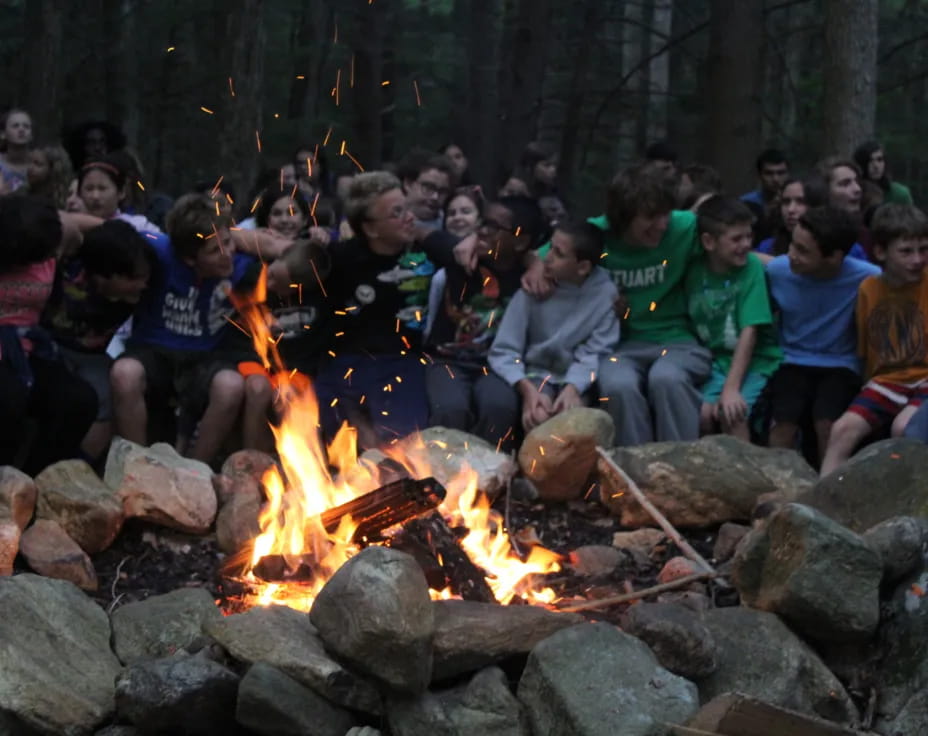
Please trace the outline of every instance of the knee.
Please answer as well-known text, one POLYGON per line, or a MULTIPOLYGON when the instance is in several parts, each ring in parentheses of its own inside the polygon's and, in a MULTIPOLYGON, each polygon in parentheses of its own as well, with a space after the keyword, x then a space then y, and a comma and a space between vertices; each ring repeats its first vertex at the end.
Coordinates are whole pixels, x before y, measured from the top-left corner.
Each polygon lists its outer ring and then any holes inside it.
POLYGON ((246 378, 244 382, 244 396, 247 403, 264 404, 270 403, 273 395, 273 390, 267 377, 263 375, 251 375, 246 378))
POLYGON ((110 381, 112 392, 116 395, 144 394, 146 374, 144 367, 140 361, 132 358, 119 358, 112 366, 110 372, 110 381))
POLYGON ((636 371, 623 368, 618 364, 606 363, 600 365, 600 371, 596 379, 597 385, 601 395, 607 397, 626 396, 630 394, 641 394, 641 384, 640 379, 636 371))
POLYGON ((895 438, 904 436, 905 430, 911 420, 912 414, 908 412, 903 412, 894 419, 891 426, 891 436, 895 438))
POLYGON ((652 395, 664 395, 678 391, 682 388, 688 386, 695 389, 692 379, 683 371, 668 361, 657 361, 648 373, 648 392, 652 395))
POLYGON ((210 384, 210 403, 223 406, 237 406, 242 402, 245 392, 245 380, 238 372, 230 370, 220 370, 213 378, 210 384))
POLYGON ((845 412, 840 418, 835 421, 831 428, 829 436, 829 444, 837 442, 846 442, 856 440, 860 434, 860 418, 855 414, 851 412, 845 412))

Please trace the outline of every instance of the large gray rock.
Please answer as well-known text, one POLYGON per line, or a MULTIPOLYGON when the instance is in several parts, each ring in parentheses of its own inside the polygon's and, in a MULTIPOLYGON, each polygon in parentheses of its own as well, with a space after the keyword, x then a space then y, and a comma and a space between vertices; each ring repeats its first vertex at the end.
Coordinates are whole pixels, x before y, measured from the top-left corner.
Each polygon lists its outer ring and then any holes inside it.
POLYGON ((385 547, 368 547, 340 567, 319 593, 310 612, 310 619, 328 649, 350 666, 377 679, 388 687, 399 692, 416 693, 424 691, 432 678, 432 640, 435 628, 434 613, 426 580, 421 568, 410 555, 385 547))
POLYGON ((878 554, 859 536, 812 508, 798 504, 787 504, 774 513, 765 524, 751 532, 739 548, 733 562, 733 580, 743 602, 752 607, 778 614, 796 630, 814 639, 839 642, 867 638, 874 632, 879 622, 879 588, 882 575, 882 562, 878 554))
POLYGON ((20 530, 24 529, 33 516, 37 499, 37 490, 32 478, 16 468, 11 466, 0 466, 0 519, 8 519, 16 523, 20 530))
POLYGON ((716 640, 719 666, 712 674, 698 681, 701 702, 706 702, 723 693, 740 692, 780 706, 845 724, 856 720, 857 712, 843 686, 816 654, 795 635, 776 615, 741 607, 709 609, 702 620, 716 640))
POLYGON ((691 679, 707 676, 718 667, 715 639, 702 622, 696 612, 682 604, 641 602, 630 607, 622 616, 622 630, 642 640, 651 648, 662 666, 675 674, 691 679))
POLYGON ((236 712, 237 723, 262 736, 343 736, 357 722, 351 714, 337 707, 277 669, 263 663, 257 663, 250 668, 239 684, 236 712))
POLYGON ((650 649, 643 642, 606 624, 585 624, 560 631, 538 644, 530 655, 518 687, 518 698, 527 709, 533 735, 539 736, 670 736, 673 724, 684 723, 699 707, 698 693, 694 683, 672 674, 660 666, 650 649))
POLYGON ((925 482, 925 469, 928 465, 928 444, 912 439, 898 438, 877 442, 865 447, 838 469, 820 480, 813 488, 798 499, 802 503, 812 506, 856 532, 861 533, 881 522, 893 517, 903 515, 924 518, 928 517, 928 486, 925 482))
POLYGON ((19 545, 22 534, 20 526, 14 521, 5 519, 0 519, 0 576, 10 576, 13 572, 13 565, 16 557, 19 551, 19 545))
POLYGON ((259 517, 263 503, 263 497, 257 484, 249 478, 237 478, 232 485, 236 490, 229 495, 219 511, 216 520, 216 537, 219 548, 228 555, 235 555, 243 551, 260 533, 259 517))
POLYGON ((427 692, 417 696, 397 697, 388 700, 387 717, 393 736, 469 736, 479 734, 483 736, 530 736, 528 720, 524 710, 509 688, 505 674, 499 668, 491 667, 476 673, 467 684, 434 694, 427 692))
POLYGON ((875 727, 878 733, 888 736, 924 736, 928 722, 928 691, 923 690, 913 694, 898 713, 890 718, 880 717, 876 720, 875 727))
POLYGON ((376 715, 381 712, 380 697, 376 687, 369 681, 347 670, 326 653, 322 642, 306 614, 283 606, 255 607, 244 613, 203 621, 204 632, 210 636, 236 659, 248 664, 262 662, 272 666, 336 704, 349 708, 376 715))
POLYGON ((526 655, 542 640, 562 629, 582 623, 585 619, 577 614, 557 613, 533 606, 502 606, 497 604, 458 600, 434 602, 435 622, 433 678, 439 680, 474 671, 514 656, 526 655))
POLYGON ((615 434, 615 426, 609 414, 603 410, 584 407, 578 407, 555 416, 530 431, 521 445, 518 456, 523 474, 533 482, 542 500, 557 501, 572 500, 581 497, 590 487, 590 476, 596 466, 598 456, 595 449, 598 445, 607 448, 612 446, 615 434))
POLYGON ((879 698, 876 711, 884 720, 894 720, 907 709, 911 712, 922 707, 925 699, 919 699, 920 694, 928 691, 928 572, 923 571, 901 582, 894 592, 879 630, 877 643, 881 656, 874 679, 878 684, 879 698))
POLYGON ((862 535, 865 542, 879 554, 883 564, 883 585, 894 583, 915 571, 923 563, 927 520, 920 520, 913 517, 901 516, 891 518, 872 527, 862 535))
POLYGON ((101 480, 89 464, 82 460, 65 460, 49 466, 36 476, 35 483, 38 492, 36 518, 56 521, 79 546, 91 556, 108 548, 120 531, 123 521, 123 512, 121 504, 110 487, 101 480))
POLYGON ((45 519, 38 519, 22 533, 20 541, 20 551, 32 570, 41 575, 69 581, 86 591, 95 591, 98 587, 98 580, 92 562, 87 554, 65 531, 57 522, 45 519))
POLYGON ((128 720, 146 733, 182 733, 191 736, 211 736, 218 733, 226 733, 235 729, 234 717, 239 679, 233 672, 215 661, 202 656, 178 656, 170 658, 137 662, 127 667, 116 680, 116 704, 119 717, 128 720))
POLYGON ((217 512, 217 497, 212 481, 212 471, 205 463, 182 457, 168 444, 159 442, 148 449, 118 437, 113 440, 107 459, 104 474, 105 483, 117 491, 127 517, 135 517, 193 534, 203 534, 209 531, 217 512))
POLYGON ((90 733, 111 715, 114 709, 114 682, 121 666, 110 649, 110 624, 105 612, 71 583, 29 574, 21 574, 0 580, 0 663, 0 708, 13 714, 31 727, 46 733, 73 735, 90 733))
MULTIPOLYGON (((729 521, 749 521, 758 496, 776 492, 791 501, 817 481, 816 472, 794 451, 762 448, 725 435, 714 435, 692 442, 660 442, 612 450, 612 458, 636 483, 648 498, 676 527, 705 527, 729 521)), ((603 462, 599 462, 602 501, 620 520, 622 526, 632 527, 653 524, 653 520, 603 462)))
POLYGON ((143 601, 126 604, 115 610, 111 617, 114 650, 124 664, 128 664, 147 659, 156 659, 172 655, 186 648, 202 636, 203 623, 223 619, 209 591, 201 588, 182 588, 163 595, 149 597, 143 601))

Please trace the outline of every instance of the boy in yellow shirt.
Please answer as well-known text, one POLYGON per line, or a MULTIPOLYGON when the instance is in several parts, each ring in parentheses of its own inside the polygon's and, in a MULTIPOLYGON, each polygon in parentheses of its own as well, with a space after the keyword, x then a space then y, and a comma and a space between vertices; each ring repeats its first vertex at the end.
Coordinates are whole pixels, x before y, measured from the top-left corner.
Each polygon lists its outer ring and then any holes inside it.
POLYGON ((859 353, 863 363, 863 372, 868 381, 845 413, 833 426, 821 471, 824 476, 839 467, 853 452, 859 443, 874 431, 889 425, 893 436, 901 436, 907 424, 920 405, 928 400, 928 275, 924 272, 928 259, 928 217, 912 205, 887 204, 877 210, 871 226, 875 255, 883 267, 883 274, 866 278, 859 287, 856 314, 859 353))

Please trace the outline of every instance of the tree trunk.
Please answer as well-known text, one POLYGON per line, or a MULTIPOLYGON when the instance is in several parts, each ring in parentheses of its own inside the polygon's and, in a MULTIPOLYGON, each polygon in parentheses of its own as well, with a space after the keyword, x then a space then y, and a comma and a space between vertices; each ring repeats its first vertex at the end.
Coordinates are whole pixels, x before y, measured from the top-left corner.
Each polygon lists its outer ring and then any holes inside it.
POLYGON ((824 83, 824 134, 828 153, 849 155, 857 145, 874 135, 876 108, 876 66, 878 35, 878 0, 824 0, 825 52, 824 83))
POLYGON ((322 74, 330 47, 326 40, 332 32, 333 15, 327 4, 318 1, 304 4, 299 13, 299 21, 294 40, 295 49, 293 75, 290 85, 288 104, 288 119, 308 120, 311 126, 315 122, 319 93, 322 86, 322 74))
POLYGON ((25 44, 22 57, 29 60, 24 69, 20 99, 32 117, 38 136, 42 141, 53 140, 57 137, 62 123, 61 89, 62 79, 63 14, 66 10, 54 0, 26 0, 24 20, 25 44))
POLYGON ((236 0, 225 4, 227 16, 225 31, 226 62, 219 67, 225 76, 231 77, 235 96, 228 90, 223 95, 219 161, 221 172, 239 177, 246 187, 255 180, 260 158, 258 147, 262 117, 263 100, 262 87, 266 38, 263 19, 264 0, 236 0))
POLYGON ((762 145, 762 58, 764 41, 762 0, 710 0, 710 44, 703 98, 707 109, 705 138, 707 149, 704 160, 717 169, 728 192, 735 195, 750 188, 754 179, 751 163, 756 157, 762 145))
POLYGON ((618 156, 619 161, 629 161, 637 158, 642 154, 637 145, 638 111, 644 106, 644 100, 638 96, 644 80, 644 73, 641 68, 631 73, 639 64, 644 55, 643 2, 629 2, 624 5, 621 41, 621 79, 628 75, 623 92, 625 96, 624 113, 619 127, 618 156))
MULTIPOLYGON (((651 140, 659 140, 667 138, 668 109, 670 76, 670 56, 668 51, 654 57, 649 64, 649 93, 650 99, 649 132, 651 140)), ((651 46, 654 50, 666 43, 671 36, 673 15, 673 0, 653 0, 651 46)))
POLYGON ((472 0, 467 47, 471 68, 468 95, 470 106, 468 113, 473 124, 465 148, 469 161, 469 171, 475 182, 492 183, 497 172, 495 168, 502 152, 497 148, 500 129, 497 117, 500 111, 498 80, 500 54, 501 22, 498 0, 472 0))
MULTIPOLYGON (((384 29, 383 18, 387 10, 381 1, 369 5, 367 0, 355 0, 357 24, 357 35, 352 40, 351 44, 354 57, 354 88, 351 93, 357 115, 356 138, 347 142, 346 147, 366 170, 378 169, 382 163, 384 89, 381 84, 383 80, 384 29)), ((344 69, 341 76, 343 82, 342 93, 347 89, 348 70, 344 69)), ((340 151, 341 140, 346 136, 342 135, 334 142, 338 147, 336 153, 340 151)))

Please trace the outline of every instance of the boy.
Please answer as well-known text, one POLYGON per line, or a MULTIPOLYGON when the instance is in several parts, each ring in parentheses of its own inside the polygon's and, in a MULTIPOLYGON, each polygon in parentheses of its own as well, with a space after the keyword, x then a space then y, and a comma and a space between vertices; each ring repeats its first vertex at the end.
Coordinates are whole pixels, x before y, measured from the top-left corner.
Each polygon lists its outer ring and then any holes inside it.
POLYGON ((767 266, 769 289, 779 316, 779 336, 785 360, 771 380, 769 389, 772 424, 769 436, 770 447, 795 448, 800 425, 810 418, 817 442, 819 464, 823 458, 833 423, 844 411, 860 389, 860 370, 854 312, 859 285, 866 277, 880 274, 879 268, 862 260, 846 257, 854 245, 858 234, 857 220, 847 211, 831 207, 818 207, 807 210, 794 227, 788 253, 772 259, 767 266))
POLYGON ((229 230, 230 218, 216 214, 214 202, 204 194, 189 194, 180 198, 168 214, 166 225, 171 240, 152 240, 158 258, 149 288, 134 315, 133 333, 127 352, 114 363, 111 373, 115 430, 118 435, 140 444, 147 444, 148 407, 145 396, 156 398, 163 405, 167 397, 177 395, 182 408, 195 417, 202 413, 197 440, 189 455, 209 463, 235 424, 241 406, 244 382, 233 362, 215 354, 230 323, 228 319, 234 312, 228 292, 242 280, 255 259, 237 252, 229 230))
POLYGON ((470 274, 455 261, 452 249, 435 244, 437 233, 426 239, 425 244, 430 260, 446 269, 447 280, 429 337, 429 352, 435 360, 426 367, 426 386, 429 402, 431 424, 469 431, 506 450, 514 444, 516 435, 511 418, 519 412, 516 397, 497 375, 487 370, 487 355, 507 304, 519 287, 525 253, 536 244, 545 228, 541 212, 534 200, 526 197, 506 197, 486 205, 477 234, 478 263, 470 274))
POLYGON ((710 378, 704 386, 700 422, 703 433, 712 433, 719 424, 725 433, 750 441, 748 418, 753 405, 782 358, 772 327, 772 318, 762 262, 751 252, 753 214, 742 202, 714 195, 699 208, 698 223, 700 240, 705 252, 704 258, 693 263, 685 279, 689 313, 701 342, 712 352, 713 360, 710 378))
POLYGON ((600 229, 589 223, 576 224, 562 223, 555 231, 544 261, 545 276, 556 284, 554 293, 545 300, 535 299, 522 290, 517 291, 507 309, 489 354, 489 363, 492 370, 520 395, 522 403, 522 426, 527 431, 559 413, 584 404, 583 396, 592 386, 601 360, 615 348, 619 340, 619 326, 614 307, 618 292, 605 271, 597 266, 603 250, 603 239, 600 229))
POLYGON ((864 361, 864 374, 869 380, 848 409, 833 426, 821 472, 823 476, 838 468, 852 453, 860 441, 889 424, 892 436, 901 436, 916 409, 928 398, 928 279, 925 275, 925 267, 928 262, 928 217, 912 205, 887 204, 877 209, 872 224, 874 257, 883 265, 883 275, 867 277, 860 285, 856 310, 859 353, 864 361))

